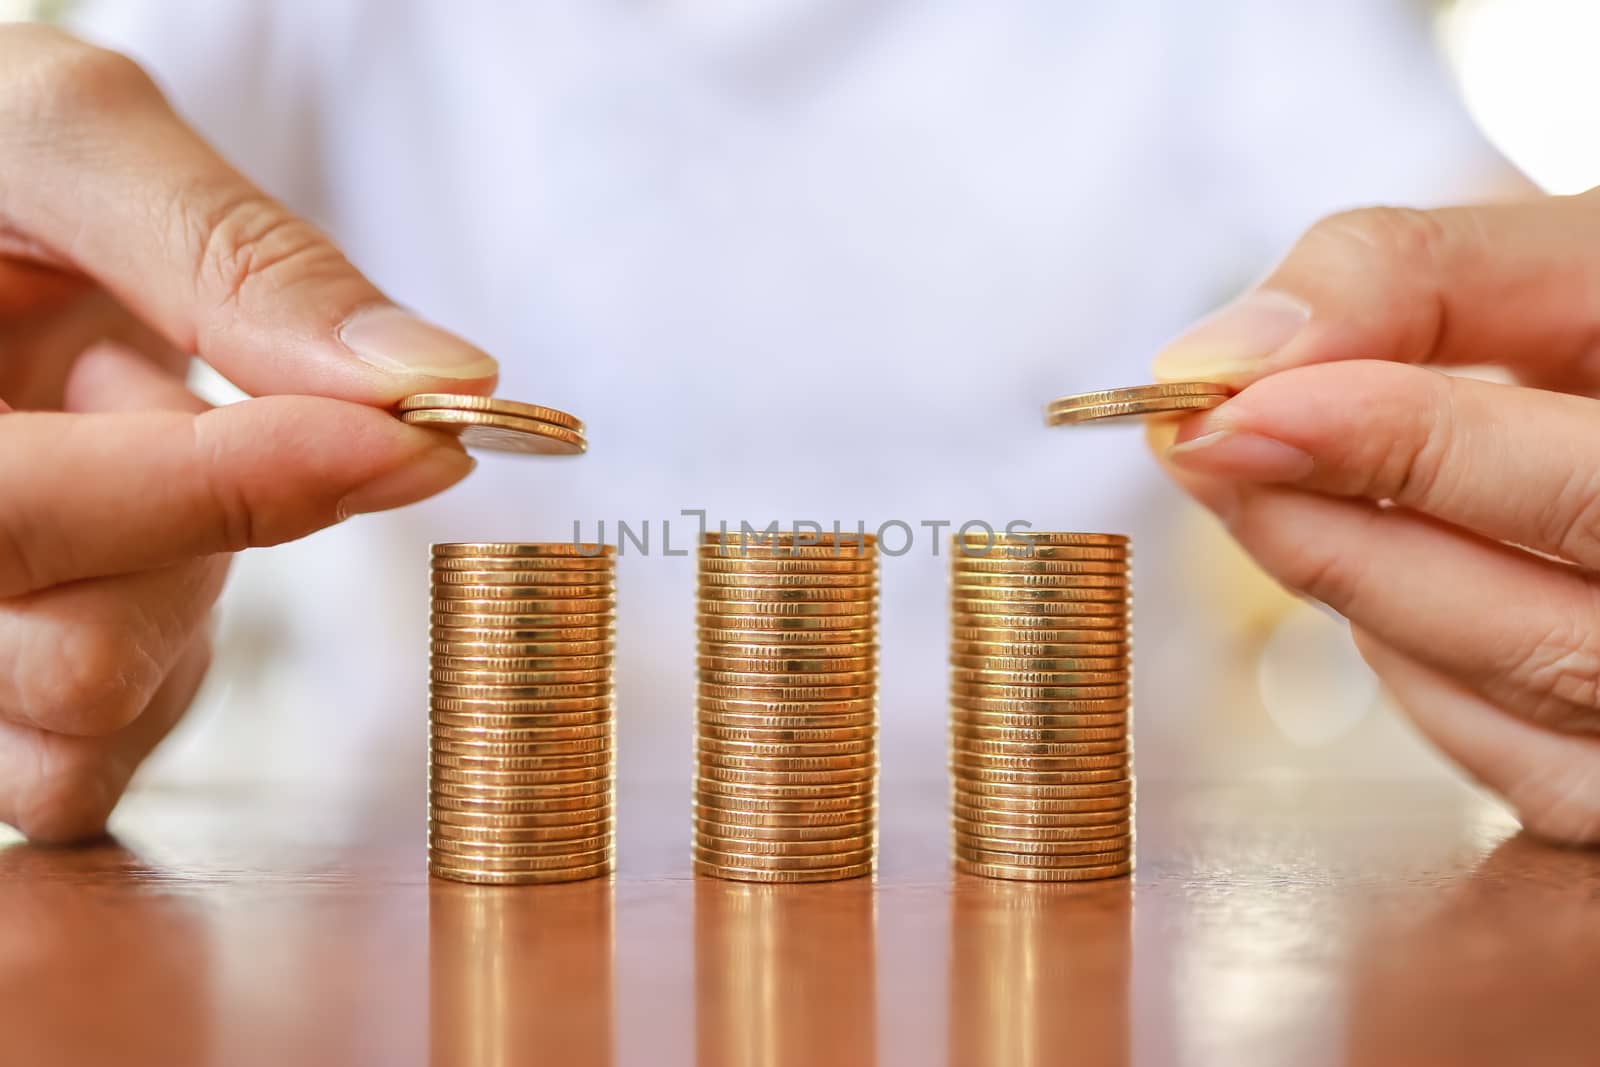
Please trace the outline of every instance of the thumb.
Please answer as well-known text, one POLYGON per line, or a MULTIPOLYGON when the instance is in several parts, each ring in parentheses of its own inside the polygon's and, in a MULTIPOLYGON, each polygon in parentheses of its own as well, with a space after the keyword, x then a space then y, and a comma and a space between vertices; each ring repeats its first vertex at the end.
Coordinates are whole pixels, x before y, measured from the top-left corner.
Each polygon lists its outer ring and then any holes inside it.
POLYGON ((1368 359, 1461 366, 1499 363, 1530 383, 1582 391, 1600 386, 1594 323, 1594 294, 1600 287, 1600 191, 1576 196, 1429 211, 1375 208, 1335 215, 1314 225, 1260 285, 1185 333, 1158 353, 1153 372, 1161 380, 1199 379, 1244 384, 1288 367, 1339 360, 1368 359))
POLYGON ((0 130, 0 215, 11 232, 7 246, 92 276, 182 350, 195 353, 250 393, 308 393, 382 406, 421 391, 485 392, 493 388, 498 366, 484 351, 394 305, 317 228, 292 214, 233 169, 175 115, 149 78, 131 61, 42 27, 2 27, 0 36, 0 130))

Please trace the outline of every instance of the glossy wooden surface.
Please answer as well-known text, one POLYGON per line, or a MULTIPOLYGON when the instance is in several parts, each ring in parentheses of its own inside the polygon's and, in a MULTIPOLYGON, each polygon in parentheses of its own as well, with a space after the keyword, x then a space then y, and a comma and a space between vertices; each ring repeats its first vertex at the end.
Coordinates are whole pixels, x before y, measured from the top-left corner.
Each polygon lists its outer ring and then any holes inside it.
POLYGON ((260 793, 148 794, 132 798, 121 817, 119 843, 72 851, 0 847, 0 1061, 9 1064, 564 1064, 853 1065, 1594 1063, 1600 1056, 1600 855, 1551 849, 1525 838, 1491 805, 1454 786, 1372 782, 1212 786, 1141 782, 1138 873, 1133 880, 1055 888, 988 882, 948 872, 939 784, 890 786, 884 798, 883 871, 877 880, 813 887, 758 887, 694 879, 687 874, 685 803, 679 785, 623 794, 623 871, 614 881, 502 891, 428 882, 422 871, 422 809, 412 784, 344 795, 307 787, 260 793))

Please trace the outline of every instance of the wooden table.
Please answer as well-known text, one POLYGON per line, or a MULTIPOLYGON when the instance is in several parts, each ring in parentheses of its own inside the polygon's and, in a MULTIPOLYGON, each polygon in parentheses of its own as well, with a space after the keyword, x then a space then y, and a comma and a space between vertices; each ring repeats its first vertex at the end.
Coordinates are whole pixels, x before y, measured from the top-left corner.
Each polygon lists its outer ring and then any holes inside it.
POLYGON ((350 794, 304 786, 259 792, 163 792, 132 797, 119 820, 119 843, 72 851, 0 846, 0 1064, 55 1064, 511 1064, 948 1065, 1117 1064, 1543 1064, 1600 1062, 1600 855, 1547 848, 1522 836, 1488 803, 1453 785, 1357 782, 1213 786, 1143 781, 1139 804, 1139 873, 1131 880, 1054 888, 954 877, 946 867, 941 784, 891 783, 884 794, 883 867, 879 879, 812 887, 753 887, 689 877, 682 785, 623 793, 622 872, 614 881, 504 891, 429 882, 422 871, 422 806, 416 785, 398 782, 350 794))

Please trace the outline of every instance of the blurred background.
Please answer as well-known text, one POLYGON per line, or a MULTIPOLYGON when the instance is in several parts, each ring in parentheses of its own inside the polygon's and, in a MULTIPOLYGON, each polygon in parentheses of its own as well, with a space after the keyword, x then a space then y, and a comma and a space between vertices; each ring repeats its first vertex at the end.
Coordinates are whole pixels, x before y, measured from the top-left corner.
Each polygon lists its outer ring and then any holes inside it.
MULTIPOLYGON (((672 521, 675 546, 690 543, 689 507, 735 522, 1032 521, 1034 528, 1129 532, 1136 542, 1137 764, 1142 777, 1400 776, 1450 774, 1389 708, 1337 620, 1280 592, 1157 474, 1137 428, 1045 430, 1039 407, 1059 393, 1144 382, 1157 346, 1263 273, 1319 215, 1369 203, 1429 204, 1585 188, 1600 179, 1600 149, 1585 111, 1600 78, 1586 51, 1600 27, 1600 8, 1580 0, 1132 1, 1111 6, 1011 0, 980 4, 895 0, 610 0, 581 4, 465 5, 379 0, 264 5, 246 0, 118 0, 37 4, 0 0, 0 17, 51 17, 145 62, 184 114, 261 185, 321 223, 395 297, 490 349, 505 365, 500 395, 569 409, 589 421, 592 453, 565 463, 485 455, 476 476, 440 499, 240 559, 220 617, 218 663, 190 719, 144 771, 141 788, 300 783, 352 789, 352 825, 379 783, 405 783, 420 810, 425 747, 426 545, 433 540, 563 540, 606 524, 672 521)), ((621 777, 689 781, 691 738, 693 560, 658 555, 621 559, 621 777)), ((883 796, 944 775, 945 548, 921 529, 909 552, 883 561, 883 796)), ((197 367, 196 387, 225 400, 229 386, 197 367)))

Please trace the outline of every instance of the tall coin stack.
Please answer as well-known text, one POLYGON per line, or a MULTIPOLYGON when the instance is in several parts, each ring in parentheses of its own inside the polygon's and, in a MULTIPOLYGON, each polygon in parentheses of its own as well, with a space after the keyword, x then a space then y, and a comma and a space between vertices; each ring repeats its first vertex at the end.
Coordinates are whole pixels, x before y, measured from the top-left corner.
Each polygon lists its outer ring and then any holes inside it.
POLYGON ((975 534, 955 537, 952 550, 951 724, 954 852, 958 869, 983 876, 1032 881, 1081 881, 1127 874, 1133 866, 1133 789, 1129 735, 1131 692, 1129 549, 1127 537, 1106 534, 1030 532, 1024 535, 975 534))
POLYGON ((863 876, 873 871, 876 845, 877 544, 872 534, 820 535, 747 531, 706 535, 699 549, 696 765, 693 854, 695 872, 724 878, 765 882, 820 882, 863 876))
POLYGON ((614 651, 615 549, 600 544, 435 544, 431 561, 432 598, 430 674, 429 869, 435 876, 467 882, 509 884, 563 882, 610 874, 614 866, 614 651))

